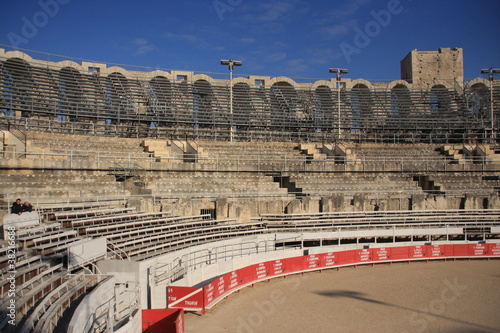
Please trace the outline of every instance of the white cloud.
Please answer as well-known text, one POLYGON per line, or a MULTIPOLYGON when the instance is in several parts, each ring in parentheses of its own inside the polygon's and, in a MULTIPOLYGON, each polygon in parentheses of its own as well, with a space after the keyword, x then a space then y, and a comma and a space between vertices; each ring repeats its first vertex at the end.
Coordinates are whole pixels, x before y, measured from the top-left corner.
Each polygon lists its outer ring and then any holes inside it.
POLYGON ((198 41, 198 37, 194 36, 196 35, 188 34, 183 34, 168 32, 167 31, 164 35, 167 39, 174 40, 178 40, 190 42, 194 42, 198 41))
POLYGON ((258 16, 258 20, 263 21, 274 21, 282 17, 293 10, 294 6, 292 3, 283 1, 277 1, 275 2, 262 4, 261 7, 264 11, 263 15, 258 16))
POLYGON ((287 53, 285 52, 276 52, 269 54, 267 57, 267 61, 272 62, 282 61, 283 60, 287 58, 287 53))
POLYGON ((130 42, 135 49, 134 53, 136 56, 143 55, 152 51, 156 49, 156 45, 149 43, 146 39, 142 38, 136 38, 130 42))
POLYGON ((298 74, 306 72, 310 69, 310 67, 305 61, 303 58, 299 58, 295 59, 292 59, 288 61, 287 62, 287 71, 293 74, 298 74))
POLYGON ((313 65, 323 65, 332 66, 333 61, 339 59, 344 55, 336 48, 309 48, 305 50, 309 58, 308 62, 313 65))
POLYGON ((353 15, 360 9, 362 5, 370 1, 371 0, 351 0, 346 4, 342 6, 338 9, 332 11, 330 14, 331 17, 337 19, 343 19, 349 17, 353 15))
POLYGON ((355 20, 347 20, 349 21, 345 21, 340 24, 336 24, 331 26, 326 26, 321 29, 321 31, 327 35, 329 37, 333 38, 337 38, 345 35, 351 31, 356 25, 357 21, 355 20))
POLYGON ((256 41, 256 39, 251 37, 242 37, 244 38, 240 38, 239 40, 241 44, 248 45, 254 44, 256 41))

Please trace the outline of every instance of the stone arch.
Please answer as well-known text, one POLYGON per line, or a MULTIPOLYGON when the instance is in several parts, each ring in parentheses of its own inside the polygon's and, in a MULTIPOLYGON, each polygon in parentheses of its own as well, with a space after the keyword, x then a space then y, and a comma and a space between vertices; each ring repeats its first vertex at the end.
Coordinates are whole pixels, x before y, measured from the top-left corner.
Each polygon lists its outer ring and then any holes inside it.
POLYGON ((281 76, 280 77, 276 77, 269 80, 269 85, 272 86, 276 84, 281 85, 285 83, 289 84, 290 86, 295 87, 297 86, 297 83, 292 79, 287 77, 281 76))
POLYGON ((125 77, 127 77, 129 76, 129 72, 123 68, 121 67, 115 66, 111 66, 113 67, 106 68, 101 71, 101 74, 107 74, 109 75, 119 73, 125 77))
POLYGON ((73 61, 68 60, 64 60, 56 63, 57 67, 64 68, 68 67, 71 68, 72 68, 82 74, 86 72, 86 70, 79 64, 73 61))
POLYGON ((336 86, 334 82, 326 80, 317 80, 319 81, 315 81, 311 86, 311 90, 315 91, 318 87, 323 86, 329 87, 332 90, 336 89, 336 86))
POLYGON ((387 91, 392 91, 394 87, 399 86, 397 87, 402 88, 404 87, 409 90, 411 89, 411 84, 404 80, 394 80, 389 83, 386 88, 387 91))
POLYGON ((5 52, 5 57, 8 58, 17 58, 24 61, 28 63, 36 61, 33 58, 27 54, 20 51, 9 51, 5 52))
POLYGON ((148 80, 148 79, 150 80, 158 76, 167 78, 169 81, 173 81, 174 79, 171 73, 168 72, 163 70, 156 70, 146 73, 145 79, 148 80))
POLYGON ((352 89, 357 86, 359 87, 362 86, 366 87, 368 90, 373 91, 374 89, 374 87, 372 83, 364 79, 355 79, 357 80, 347 81, 345 84, 346 89, 352 89))

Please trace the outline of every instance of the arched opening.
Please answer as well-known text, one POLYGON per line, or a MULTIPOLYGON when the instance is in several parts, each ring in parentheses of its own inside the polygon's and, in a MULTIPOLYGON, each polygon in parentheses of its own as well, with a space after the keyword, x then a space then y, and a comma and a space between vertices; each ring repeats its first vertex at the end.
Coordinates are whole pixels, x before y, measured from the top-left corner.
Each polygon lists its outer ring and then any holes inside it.
POLYGON ((32 93, 35 88, 35 84, 31 72, 31 67, 27 62, 22 59, 16 58, 9 58, 3 64, 2 74, 4 78, 2 84, 3 97, 7 100, 4 103, 4 113, 18 117, 30 117, 34 111, 33 108, 33 97, 32 93))
POLYGON ((172 116, 171 112, 172 98, 172 88, 171 83, 166 77, 162 76, 157 76, 150 80, 150 89, 148 99, 148 111, 149 115, 153 117, 154 121, 154 125, 151 126, 155 127, 158 126, 160 122, 170 121, 172 116))
POLYGON ((445 113, 449 110, 450 104, 450 98, 448 89, 443 85, 436 85, 431 88, 429 101, 431 114, 434 115, 445 113))
POLYGON ((78 120, 80 112, 83 106, 83 101, 82 78, 80 73, 76 69, 69 67, 64 67, 59 71, 58 86, 57 113, 57 119, 61 121, 65 121, 69 120, 69 117, 74 117, 75 120, 78 120))
POLYGON ((490 95, 489 88, 483 83, 476 83, 471 86, 467 95, 468 108, 471 112, 477 116, 484 117, 489 117, 490 99, 490 95))
POLYGON ((250 125, 252 118, 251 118, 255 111, 252 105, 250 95, 250 86, 246 83, 240 82, 233 85, 233 126, 236 126, 236 128, 246 128, 250 127, 250 125))
POLYGON ((212 88, 209 82, 205 80, 196 80, 193 86, 193 114, 195 125, 195 127, 208 127, 213 126, 214 118, 212 104, 214 100, 214 96, 212 88))
POLYGON ((4 66, 4 62, 0 62, 0 105, 0 110, 3 116, 9 117, 13 117, 14 113, 12 104, 13 98, 13 80, 12 76, 4 66))
POLYGON ((270 91, 271 103, 272 113, 271 111, 272 121, 272 125, 275 127, 284 128, 297 127, 297 121, 304 117, 296 110, 297 94, 294 87, 287 82, 277 82, 271 86, 270 91))
POLYGON ((351 131, 358 132, 369 126, 372 116, 371 112, 372 106, 372 95, 370 89, 366 85, 362 84, 356 84, 351 90, 351 114, 345 116, 350 117, 349 122, 351 125, 351 131))
POLYGON ((316 88, 314 92, 315 102, 316 105, 314 118, 315 126, 318 131, 327 131, 332 130, 337 120, 335 110, 337 106, 331 91, 330 87, 325 85, 321 85, 316 88))
POLYGON ((391 113, 390 118, 393 125, 398 127, 398 129, 405 128, 404 123, 407 122, 410 115, 412 102, 410 93, 408 89, 405 85, 401 84, 397 84, 391 89, 390 100, 391 113))
POLYGON ((107 105, 110 113, 114 119, 107 120, 108 123, 114 121, 118 124, 127 119, 127 116, 130 112, 131 107, 130 98, 130 90, 127 78, 123 74, 116 72, 110 74, 107 78, 106 97, 107 105))

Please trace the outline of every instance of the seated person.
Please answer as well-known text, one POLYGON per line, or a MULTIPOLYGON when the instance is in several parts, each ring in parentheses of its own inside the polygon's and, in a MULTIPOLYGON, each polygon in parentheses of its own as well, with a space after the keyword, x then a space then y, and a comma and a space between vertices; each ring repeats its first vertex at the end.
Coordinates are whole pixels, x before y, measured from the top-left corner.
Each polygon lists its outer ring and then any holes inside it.
POLYGON ((23 211, 23 205, 21 203, 21 199, 18 198, 13 204, 11 208, 11 212, 12 214, 16 214, 20 215, 23 211))
POLYGON ((23 208, 22 212, 31 212, 33 211, 33 207, 27 200, 25 203, 24 201, 23 208))

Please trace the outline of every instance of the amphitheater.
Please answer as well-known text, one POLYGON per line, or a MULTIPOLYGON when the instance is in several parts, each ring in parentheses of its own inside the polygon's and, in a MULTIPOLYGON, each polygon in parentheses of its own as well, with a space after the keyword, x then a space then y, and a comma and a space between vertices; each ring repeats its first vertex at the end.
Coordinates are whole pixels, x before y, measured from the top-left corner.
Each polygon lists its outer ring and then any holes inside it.
MULTIPOLYGON (((44 60, 43 54, 0 49, 0 174, 3 238, 0 249, 1 287, 0 329, 6 332, 185 332, 184 312, 210 313, 216 304, 236 291, 254 292, 246 286, 276 278, 336 268, 418 261, 451 262, 464 265, 471 261, 497 266, 500 255, 500 147, 497 137, 500 120, 500 82, 491 78, 464 79, 462 49, 443 48, 436 51, 412 51, 401 61, 401 79, 390 82, 372 82, 362 79, 295 80, 285 77, 247 76, 228 79, 202 73, 137 68, 63 58, 44 60), (18 215, 8 213, 16 198, 31 202, 36 210, 18 215)), ((405 265, 393 265, 401 271, 405 265)))

